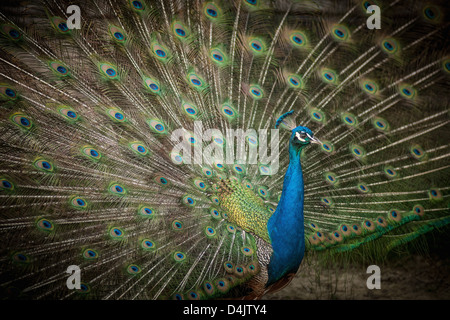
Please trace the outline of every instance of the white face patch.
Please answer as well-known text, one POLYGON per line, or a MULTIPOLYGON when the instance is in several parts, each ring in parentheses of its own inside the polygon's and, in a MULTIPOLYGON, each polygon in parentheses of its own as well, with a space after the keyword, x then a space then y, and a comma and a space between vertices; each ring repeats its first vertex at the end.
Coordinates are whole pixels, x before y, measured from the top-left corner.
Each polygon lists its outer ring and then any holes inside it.
POLYGON ((321 145, 322 143, 320 140, 310 135, 309 133, 305 132, 301 131, 303 132, 297 132, 296 131, 295 136, 299 141, 303 142, 307 142, 306 138, 305 140, 304 138, 308 137, 309 138, 309 142, 313 144, 317 144, 321 145), (302 137, 303 135, 303 139, 302 137))
POLYGON ((298 133, 300 132, 296 132, 296 135, 295 135, 297 139, 298 139, 303 142, 307 141, 306 140, 301 138, 300 134, 298 133))

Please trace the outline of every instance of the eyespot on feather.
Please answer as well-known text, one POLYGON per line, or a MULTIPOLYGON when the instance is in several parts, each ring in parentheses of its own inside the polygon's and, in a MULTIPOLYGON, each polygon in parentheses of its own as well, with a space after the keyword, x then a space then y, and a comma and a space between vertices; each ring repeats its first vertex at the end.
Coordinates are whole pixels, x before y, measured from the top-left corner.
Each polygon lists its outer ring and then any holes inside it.
POLYGON ((62 63, 55 61, 49 61, 48 64, 52 71, 57 75, 64 78, 70 76, 70 73, 68 67, 62 63))
POLYGON ((183 157, 180 154, 180 153, 172 151, 170 154, 171 159, 174 164, 178 165, 182 164, 184 160, 183 161, 183 157))
POLYGON ((410 153, 413 158, 421 161, 426 159, 426 153, 420 145, 415 144, 410 147, 410 153))
POLYGON ((190 86, 195 89, 200 91, 206 88, 206 84, 202 77, 196 73, 194 72, 190 72, 187 76, 187 81, 190 86))
POLYGON ((186 260, 186 254, 180 251, 178 251, 173 254, 173 258, 175 261, 180 263, 186 260))
POLYGON ((230 224, 227 225, 227 230, 228 232, 234 234, 232 233, 236 233, 236 229, 235 226, 234 226, 230 224))
POLYGON ((290 74, 286 76, 286 82, 290 88, 297 89, 302 89, 303 87, 303 83, 302 79, 299 75, 295 74, 290 74))
POLYGON ((41 171, 49 173, 53 173, 55 170, 55 169, 54 165, 50 161, 43 158, 37 158, 33 163, 34 167, 40 170, 41 171))
POLYGON ((342 242, 344 239, 340 232, 338 231, 334 231, 332 232, 331 233, 331 237, 334 241, 338 242, 342 242))
POLYGON ((323 197, 320 199, 321 203, 322 204, 328 207, 329 207, 333 206, 333 202, 331 198, 329 197, 323 197))
POLYGON ((361 81, 360 82, 360 86, 363 90, 366 93, 370 95, 376 95, 378 92, 379 88, 378 84, 374 81, 369 79, 365 79, 361 81))
POLYGON ((172 33, 179 39, 183 41, 190 37, 190 31, 188 27, 186 25, 179 21, 174 21, 171 26, 172 33))
POLYGON ((54 224, 49 220, 44 218, 40 218, 36 223, 37 228, 41 230, 51 232, 49 231, 54 231, 54 224))
POLYGON ((168 133, 166 126, 161 120, 157 119, 151 119, 147 120, 147 123, 152 131, 152 132, 163 135, 168 133))
POLYGON ((371 192, 371 191, 367 184, 361 182, 357 184, 357 190, 361 193, 365 194, 371 192))
POLYGON ((156 243, 151 240, 146 238, 142 240, 141 239, 140 246, 144 251, 153 251, 157 249, 156 243))
POLYGON ((220 106, 219 110, 223 116, 223 117, 229 121, 235 120, 237 116, 237 112, 236 111, 230 104, 226 103, 220 106))
POLYGON ((388 213, 388 215, 387 216, 389 221, 398 222, 402 220, 402 216, 400 211, 397 209, 391 209, 388 213))
POLYGON ((322 68, 320 72, 321 77, 324 82, 327 83, 336 85, 338 82, 338 77, 337 72, 329 68, 322 68))
POLYGON ((398 86, 398 90, 401 96, 409 100, 415 100, 417 97, 417 90, 412 87, 411 85, 407 84, 401 84, 398 86))
POLYGON ((117 68, 111 64, 107 63, 100 63, 99 65, 99 69, 101 72, 101 74, 109 80, 115 80, 119 79, 119 74, 117 68))
POLYGON ((375 129, 381 132, 389 132, 390 128, 390 126, 388 121, 380 117, 375 117, 372 119, 372 123, 375 129))
POLYGON ((262 175, 271 175, 273 171, 272 172, 272 167, 268 165, 259 165, 259 173, 262 175))
POLYGON ((4 24, 0 26, 0 30, 3 34, 7 36, 8 39, 14 41, 18 41, 22 39, 22 34, 17 28, 12 25, 8 24, 4 24))
POLYGON ((16 90, 7 84, 1 84, 0 82, 0 98, 3 98, 3 100, 12 101, 16 100, 18 96, 16 90))
POLYGON ((216 230, 212 227, 211 226, 207 226, 204 231, 205 235, 209 238, 214 238, 217 234, 216 230))
POLYGON ((213 176, 213 172, 211 168, 207 167, 203 167, 202 170, 203 175, 207 177, 211 177, 213 176))
POLYGON ((350 236, 352 232, 351 228, 346 224, 341 224, 339 228, 339 232, 344 236, 350 236))
POLYGON ((321 148, 323 152, 328 153, 333 153, 334 151, 334 146, 331 142, 327 141, 322 141, 322 143, 321 148))
POLYGON ((223 278, 220 278, 216 280, 214 284, 215 284, 215 286, 220 292, 225 293, 230 289, 229 281, 227 279, 223 278))
POLYGON ((399 54, 400 48, 398 41, 392 38, 387 38, 381 41, 381 46, 382 50, 390 55, 395 55, 399 54))
POLYGON ((443 14, 441 8, 435 5, 431 4, 428 4, 423 7, 422 12, 423 16, 425 19, 425 21, 430 22, 436 24, 441 23, 443 18, 443 14))
POLYGON ((369 220, 365 220, 362 224, 363 229, 367 231, 374 231, 376 228, 376 224, 369 220))
POLYGON ((69 202, 72 207, 76 209, 81 209, 79 210, 87 209, 88 205, 87 201, 83 198, 79 196, 74 196, 70 198, 69 202))
POLYGON ((131 275, 138 275, 140 272, 141 274, 142 268, 135 264, 131 264, 126 267, 126 269, 127 273, 131 275))
POLYGON ((153 218, 155 215, 155 210, 148 206, 144 205, 143 205, 139 207, 137 211, 138 215, 145 218, 153 218))
POLYGON ((14 124, 21 128, 26 130, 30 130, 33 126, 33 122, 30 117, 22 113, 13 113, 9 118, 14 124))
POLYGON ((183 295, 180 293, 176 293, 172 296, 172 300, 185 300, 184 295, 183 295))
POLYGON ((339 180, 336 174, 332 172, 327 172, 323 175, 325 176, 325 181, 331 185, 337 185, 339 180))
POLYGON ((98 258, 99 256, 98 252, 96 250, 89 248, 82 250, 82 255, 84 259, 89 260, 93 260, 98 258))
POLYGON ((158 60, 162 62, 167 62, 170 56, 170 53, 168 49, 163 45, 157 42, 153 42, 151 45, 151 52, 154 57, 158 60))
POLYGON ((214 285, 209 281, 205 281, 202 287, 205 293, 210 296, 214 295, 215 291, 214 285))
POLYGON ((124 186, 123 186, 118 183, 112 183, 108 188, 108 190, 111 194, 119 196, 123 196, 127 194, 127 191, 124 186))
POLYGON ((226 66, 229 62, 229 61, 228 57, 224 51, 217 47, 210 49, 209 55, 213 63, 220 67, 222 67, 226 66))
POLYGON ((80 118, 79 114, 72 108, 67 106, 60 106, 58 109, 59 114, 61 114, 64 118, 70 122, 75 122, 79 120, 80 118))
POLYGON ((246 256, 252 256, 254 252, 253 249, 247 246, 245 246, 241 248, 241 252, 246 256))
POLYGON ((244 278, 246 274, 246 268, 242 265, 236 265, 234 269, 234 270, 233 274, 238 278, 244 278))
POLYGON ((143 2, 139 0, 129 0, 129 2, 131 6, 132 9, 137 12, 143 11, 145 10, 145 6, 143 2))
POLYGON ((195 207, 196 203, 196 201, 193 197, 189 195, 184 195, 186 196, 182 197, 182 201, 181 201, 185 206, 190 207, 195 207))
POLYGON ((394 168, 394 167, 387 165, 389 166, 385 166, 383 170, 386 176, 391 179, 398 177, 398 173, 397 172, 394 168))
POLYGON ((183 223, 179 220, 174 220, 171 225, 173 230, 180 231, 178 230, 183 230, 183 223))
POLYGON ((108 232, 109 235, 111 239, 116 240, 123 240, 125 236, 124 230, 118 227, 111 227, 108 232))
POLYGON ((146 89, 152 93, 159 95, 161 94, 161 87, 158 81, 157 80, 150 77, 144 77, 143 79, 146 89))
POLYGON ((200 190, 206 190, 208 186, 207 185, 204 180, 197 178, 198 179, 194 179, 194 186, 200 190))
POLYGON ((351 153, 356 159, 360 159, 360 160, 365 158, 367 153, 365 149, 361 146, 359 145, 353 144, 349 146, 351 153))
POLYGON ((159 185, 163 187, 169 186, 170 184, 170 183, 169 179, 165 176, 161 174, 156 174, 154 178, 154 181, 159 185))
POLYGON ((433 188, 429 189, 428 194, 431 202, 432 201, 439 201, 443 200, 443 196, 441 191, 437 188, 433 188))
POLYGON ((300 31, 292 31, 288 36, 291 45, 296 48, 303 48, 307 47, 308 41, 308 40, 304 32, 300 31))
POLYGON ((14 191, 15 189, 15 184, 9 178, 2 176, 0 176, 0 191, 14 191))
POLYGON ((58 33, 63 34, 70 34, 71 30, 68 27, 66 20, 62 19, 61 17, 55 16, 56 17, 51 17, 50 20, 53 27, 58 33))
POLYGON ((380 216, 375 219, 375 223, 379 226, 384 228, 385 227, 388 225, 386 221, 383 217, 380 216))
POLYGON ((268 188, 265 186, 258 186, 257 189, 258 196, 259 195, 263 198, 268 198, 270 197, 270 193, 268 188))
POLYGON ((76 289, 76 292, 80 294, 85 295, 89 294, 91 291, 91 287, 87 284, 82 282, 81 284, 80 282, 80 289, 76 289))
POLYGON ((204 5, 204 7, 203 12, 207 18, 214 22, 217 21, 221 18, 222 14, 222 12, 219 6, 212 2, 209 2, 204 5))
POLYGON ((412 210, 413 214, 414 214, 420 217, 423 217, 425 213, 425 210, 423 206, 418 204, 414 206, 412 210))
MULTIPOLYGON (((214 204, 219 204, 219 199, 218 197, 213 195, 213 196, 210 197, 210 199, 213 203, 214 204)), ((225 214, 224 212, 223 214, 225 214)))
POLYGON ((217 209, 213 208, 211 210, 210 208, 210 213, 213 218, 216 219, 220 219, 222 218, 220 213, 217 209))
POLYGON ((353 114, 346 112, 341 115, 341 118, 345 125, 346 125, 349 127, 355 127, 358 125, 358 121, 356 117, 353 114))
POLYGON ((351 227, 352 233, 357 234, 355 235, 360 235, 362 232, 362 228, 356 224, 353 224, 351 227))
POLYGON ((142 142, 138 141, 133 141, 128 144, 129 148, 135 153, 140 156, 145 156, 149 154, 149 150, 148 149, 142 142))
POLYGON ((188 300, 200 300, 202 296, 201 292, 199 291, 189 291, 186 296, 187 296, 188 300))
POLYGON ((266 51, 266 45, 264 41, 260 38, 256 37, 251 37, 248 41, 248 45, 251 53, 255 55, 256 56, 264 54, 266 51))
POLYGON ((91 146, 84 146, 81 150, 82 154, 92 160, 96 161, 100 160, 102 156, 101 152, 97 149, 91 146))
POLYGON ((119 44, 123 44, 126 43, 127 39, 127 36, 124 30, 114 25, 110 25, 108 29, 111 37, 115 42, 119 44))
POLYGON ((262 88, 259 85, 253 84, 249 86, 249 91, 248 91, 251 97, 255 100, 259 100, 263 98, 264 96, 264 92, 262 88))
POLYGON ((23 252, 15 252, 11 255, 11 259, 13 263, 15 263, 25 265, 30 264, 32 261, 31 256, 23 252))
POLYGON ((331 34, 334 40, 341 42, 345 42, 349 40, 350 36, 350 32, 347 26, 340 24, 336 24, 338 25, 334 25, 331 30, 331 34))
POLYGON ((182 105, 182 110, 187 117, 192 119, 194 120, 198 118, 198 112, 199 114, 198 107, 192 104, 187 102, 183 102, 182 105))

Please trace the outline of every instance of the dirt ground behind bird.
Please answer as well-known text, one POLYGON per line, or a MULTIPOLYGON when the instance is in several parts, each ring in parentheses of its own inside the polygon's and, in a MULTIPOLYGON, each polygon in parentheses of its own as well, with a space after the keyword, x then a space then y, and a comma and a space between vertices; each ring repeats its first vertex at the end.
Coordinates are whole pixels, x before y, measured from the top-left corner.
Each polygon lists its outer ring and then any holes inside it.
POLYGON ((367 279, 373 274, 366 271, 370 263, 365 264, 349 265, 345 267, 332 267, 325 269, 319 269, 313 263, 303 262, 296 276, 288 286, 275 293, 267 294, 263 299, 270 300, 371 300, 450 300, 450 237, 446 231, 444 236, 433 240, 426 253, 420 252, 414 252, 405 256, 388 260, 379 265, 381 276, 381 289, 367 289, 367 279))

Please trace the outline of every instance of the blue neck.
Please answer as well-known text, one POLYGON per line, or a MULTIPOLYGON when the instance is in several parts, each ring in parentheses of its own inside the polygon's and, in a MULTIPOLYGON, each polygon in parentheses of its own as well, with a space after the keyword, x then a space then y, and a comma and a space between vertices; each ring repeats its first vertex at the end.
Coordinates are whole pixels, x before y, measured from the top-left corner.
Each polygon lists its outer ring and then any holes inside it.
POLYGON ((272 247, 273 251, 268 269, 268 281, 266 286, 272 284, 287 274, 296 272, 303 258, 305 249, 304 224, 303 208, 304 192, 303 175, 300 160, 301 149, 295 149, 290 143, 289 152, 290 163, 284 178, 282 194, 276 210, 269 220, 267 225, 270 238, 272 242, 272 247))

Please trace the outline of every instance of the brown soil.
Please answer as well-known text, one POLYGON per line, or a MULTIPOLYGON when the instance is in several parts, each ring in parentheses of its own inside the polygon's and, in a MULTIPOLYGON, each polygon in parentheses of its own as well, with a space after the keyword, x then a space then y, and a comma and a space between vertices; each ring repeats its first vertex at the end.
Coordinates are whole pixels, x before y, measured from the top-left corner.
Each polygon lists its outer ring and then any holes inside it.
POLYGON ((432 254, 427 256, 413 255, 395 261, 379 265, 381 272, 381 289, 375 289, 369 290, 366 285, 367 279, 371 274, 366 273, 367 266, 352 266, 345 268, 338 268, 318 271, 312 266, 307 263, 302 263, 298 273, 291 283, 281 291, 263 296, 267 300, 309 300, 313 299, 366 300, 392 300, 396 299, 411 300, 450 300, 450 258, 432 254))

